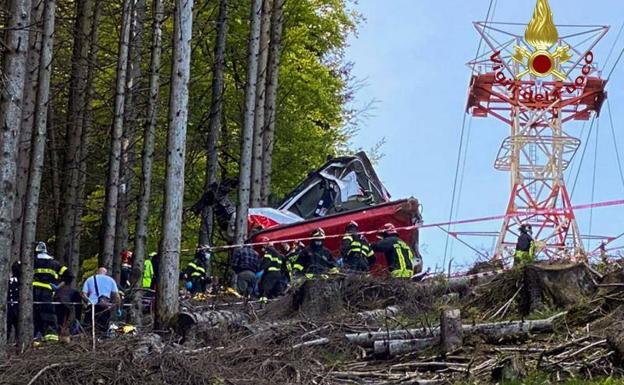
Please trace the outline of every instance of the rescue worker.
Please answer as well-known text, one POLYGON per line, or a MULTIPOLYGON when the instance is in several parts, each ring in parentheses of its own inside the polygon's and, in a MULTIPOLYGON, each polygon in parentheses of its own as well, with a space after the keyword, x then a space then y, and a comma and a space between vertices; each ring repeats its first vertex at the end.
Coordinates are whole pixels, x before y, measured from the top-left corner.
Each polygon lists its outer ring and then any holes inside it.
POLYGON ((385 256, 391 276, 395 278, 411 278, 413 274, 413 265, 414 253, 412 249, 409 245, 399 238, 397 230, 393 224, 387 222, 380 231, 382 239, 371 246, 372 250, 376 252, 383 252, 385 256))
POLYGON ((144 269, 142 282, 142 287, 145 289, 151 289, 152 287, 154 275, 154 268, 152 260, 157 254, 156 252, 153 252, 148 254, 148 255, 144 262, 144 269))
POLYGON ((302 242, 294 242, 292 246, 287 243, 283 243, 282 246, 284 249, 284 253, 287 264, 287 268, 289 273, 288 277, 290 282, 300 278, 304 277, 304 268, 299 260, 303 251, 306 248, 302 242))
POLYGON ((244 297, 248 298, 253 295, 257 282, 256 274, 260 271, 260 259, 257 252, 250 246, 245 246, 240 248, 235 249, 232 256, 231 267, 234 272, 237 276, 236 285, 237 292, 244 297))
POLYGON ((208 265, 210 258, 210 253, 204 249, 198 248, 194 258, 186 267, 183 278, 191 284, 186 287, 190 287, 189 290, 192 294, 201 293, 205 292, 208 279, 209 269, 208 265))
POLYGON ((12 330, 15 338, 17 340, 17 334, 19 307, 18 303, 19 301, 19 290, 21 270, 21 263, 17 260, 12 266, 9 281, 7 304, 7 341, 9 341, 12 330))
POLYGON ((43 242, 38 242, 35 248, 35 253, 33 285, 33 302, 43 302, 34 306, 33 310, 34 320, 34 328, 35 336, 41 335, 45 341, 58 341, 58 327, 55 306, 50 302, 53 302, 55 292, 64 285, 70 285, 73 279, 73 277, 69 269, 57 261, 47 253, 47 245, 43 242))
POLYGON ((535 262, 535 243, 532 237, 532 229, 530 225, 526 224, 522 224, 519 228, 520 234, 517 241, 516 248, 514 256, 514 265, 520 266, 530 264, 535 262))
POLYGON ((352 221, 345 227, 345 234, 342 240, 341 249, 341 256, 344 268, 348 272, 364 273, 369 271, 371 266, 374 262, 374 253, 370 247, 370 245, 365 237, 358 234, 359 227, 356 221, 352 221))
POLYGON ((311 234, 312 240, 309 246, 305 248, 298 259, 303 267, 304 273, 306 278, 312 278, 317 275, 322 275, 331 272, 338 272, 337 266, 329 249, 324 246, 325 234, 324 230, 321 228, 316 228, 311 234))
POLYGON ((130 277, 132 272, 132 268, 133 262, 132 264, 133 253, 128 250, 123 250, 121 253, 121 264, 120 281, 120 285, 121 289, 128 289, 131 285, 130 281, 130 277))
POLYGON ((267 236, 263 236, 258 239, 258 243, 262 243, 261 249, 262 261, 262 276, 260 284, 261 296, 264 299, 269 299, 277 297, 283 294, 285 287, 283 279, 287 271, 286 262, 284 256, 277 251, 267 236))

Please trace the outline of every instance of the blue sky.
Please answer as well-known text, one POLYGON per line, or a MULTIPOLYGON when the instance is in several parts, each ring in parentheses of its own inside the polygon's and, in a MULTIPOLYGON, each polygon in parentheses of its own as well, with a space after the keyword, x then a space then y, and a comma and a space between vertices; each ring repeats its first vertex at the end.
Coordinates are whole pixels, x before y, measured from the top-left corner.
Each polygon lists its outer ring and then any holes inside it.
MULTIPOLYGON (((358 35, 351 38, 345 59, 354 63, 354 75, 367 85, 357 92, 357 104, 362 105, 376 101, 353 141, 354 147, 371 148, 384 137, 386 142, 381 151, 385 154, 377 166, 378 173, 395 198, 414 196, 424 204, 424 222, 438 222, 448 220, 457 153, 470 73, 465 63, 474 58, 480 38, 471 22, 485 19, 489 0, 450 0, 442 1, 420 0, 359 0, 355 8, 367 19, 360 27, 358 35)), ((492 167, 501 142, 509 133, 508 127, 493 118, 481 119, 467 119, 469 135, 466 162, 457 219, 503 214, 509 195, 509 175, 492 167)), ((604 62, 624 20, 624 3, 620 0, 601 0, 590 2, 579 0, 550 0, 556 23, 611 25, 611 30, 594 51, 599 62, 604 62)), ((598 135, 599 148, 596 166, 595 202, 624 198, 624 187, 619 175, 608 116, 604 108, 598 135)), ((608 89, 620 154, 624 156, 624 88, 624 58, 613 74, 608 89)), ((593 210, 592 234, 613 235, 624 232, 624 207, 593 210)), ((535 5, 535 0, 497 0, 494 21, 529 22, 535 5)), ((596 136, 593 135, 582 165, 577 190, 573 197, 573 204, 590 203, 591 198, 596 136)), ((433 267, 442 261, 446 236, 439 230, 430 229, 421 231, 421 241, 426 265, 433 267)), ((455 242, 452 246, 452 256, 458 268, 475 258, 473 251, 455 242)), ((582 234, 589 234, 589 211, 577 212, 582 234)), ((500 222, 491 222, 462 230, 498 230, 500 222)), ((494 240, 481 238, 467 239, 477 247, 490 248, 494 240)), ((611 68, 624 44, 624 33, 607 67, 611 68)), ((578 137, 581 133, 581 125, 575 125, 568 131, 578 137)), ((572 168, 576 170, 580 156, 580 149, 572 168)), ((624 239, 614 246, 624 245, 624 239)))

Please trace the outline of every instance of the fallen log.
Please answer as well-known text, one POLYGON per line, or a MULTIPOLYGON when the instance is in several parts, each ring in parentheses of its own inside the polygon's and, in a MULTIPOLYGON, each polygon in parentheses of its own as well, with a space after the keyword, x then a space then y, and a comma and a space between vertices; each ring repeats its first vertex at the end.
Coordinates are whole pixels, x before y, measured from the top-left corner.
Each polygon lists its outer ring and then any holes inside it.
POLYGON ((303 347, 320 346, 329 344, 330 340, 327 338, 320 338, 318 339, 309 341, 293 345, 292 348, 295 349, 301 348, 303 347))
POLYGON ((181 312, 175 315, 172 320, 173 327, 176 333, 182 336, 186 336, 191 329, 198 328, 205 329, 224 328, 243 325, 249 321, 249 316, 243 313, 224 310, 219 311, 209 310, 199 312, 181 312))
POLYGON ((367 311, 357 313, 357 316, 363 320, 368 321, 374 321, 380 318, 391 316, 390 317, 396 316, 402 310, 397 306, 391 306, 386 308, 367 311))
MULTIPOLYGON (((522 334, 551 332, 555 320, 567 314, 563 312, 552 317, 542 320, 507 321, 472 325, 462 325, 462 330, 464 335, 483 335, 488 337, 497 338, 522 334)), ((346 334, 345 336, 349 342, 364 347, 373 347, 376 341, 403 340, 415 339, 440 336, 440 327, 435 327, 431 329, 407 329, 373 332, 355 333, 346 334)))
POLYGON ((386 356, 394 356, 411 352, 415 352, 424 350, 438 345, 440 341, 440 337, 433 337, 431 338, 425 338, 402 340, 389 340, 375 341, 373 346, 375 355, 386 356))

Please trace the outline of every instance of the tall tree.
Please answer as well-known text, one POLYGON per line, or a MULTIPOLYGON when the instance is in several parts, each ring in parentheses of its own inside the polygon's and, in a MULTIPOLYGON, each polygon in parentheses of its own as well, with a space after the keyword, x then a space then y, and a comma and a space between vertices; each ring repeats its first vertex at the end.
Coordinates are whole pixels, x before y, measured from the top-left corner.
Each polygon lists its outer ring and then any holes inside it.
POLYGON ((138 107, 140 103, 141 72, 141 61, 142 57, 145 14, 145 0, 133 0, 129 52, 129 67, 127 73, 127 82, 125 105, 124 129, 122 137, 119 192, 118 207, 115 230, 116 230, 114 252, 113 276, 119 280, 121 268, 121 252, 128 248, 129 230, 129 216, 135 158, 134 144, 136 140, 137 116, 138 107))
MULTIPOLYGON (((215 48, 214 52, 215 58, 212 83, 211 87, 212 92, 209 129, 206 147, 207 161, 205 184, 204 190, 207 191, 213 183, 217 182, 217 177, 219 169, 218 160, 218 143, 221 130, 223 115, 224 91, 225 57, 228 25, 227 21, 228 15, 228 0, 220 0, 219 5, 219 12, 217 22, 217 34, 215 48)), ((207 206, 203 209, 199 240, 199 245, 207 245, 211 243, 212 228, 214 220, 212 206, 207 206)))
POLYGON ((93 85, 95 72, 97 63, 98 41, 98 33, 99 23, 102 7, 102 0, 95 0, 88 43, 90 48, 89 50, 88 61, 85 85, 85 94, 82 121, 82 134, 80 139, 79 174, 77 196, 71 230, 70 251, 69 249, 72 272, 78 276, 80 267, 80 244, 82 233, 82 216, 84 209, 86 183, 87 181, 87 156, 89 144, 89 135, 93 131, 94 121, 91 103, 94 96, 94 89, 93 85))
POLYGON ((66 130, 64 150, 64 173, 61 186, 61 206, 55 244, 56 255, 66 264, 71 264, 71 253, 77 206, 79 198, 80 173, 82 154, 83 121, 85 104, 85 95, 87 88, 86 81, 88 68, 89 42, 95 0, 77 0, 76 5, 76 18, 73 31, 74 39, 69 89, 67 126, 66 130))
MULTIPOLYGON (((29 256, 34 255, 33 247, 35 240, 41 181, 42 177, 46 142, 48 113, 53 54, 53 41, 55 25, 55 16, 56 4, 55 0, 46 0, 43 15, 43 28, 41 42, 41 53, 38 66, 38 85, 34 111, 35 121, 31 150, 30 169, 28 175, 27 192, 25 198, 25 205, 23 225, 23 238, 21 252, 22 256, 29 256)), ((22 268, 20 286, 19 342, 22 349, 28 346, 33 335, 32 324, 32 296, 33 262, 32 258, 26 257, 22 259, 22 268)))
POLYGON ((115 236, 115 228, 118 209, 118 200, 121 154, 121 140, 123 133, 124 114, 126 89, 126 76, 128 64, 128 59, 131 13, 131 0, 124 0, 122 22, 117 62, 116 83, 113 124, 112 123, 109 160, 105 202, 101 233, 101 265, 112 271, 115 236))
POLYGON ((267 205, 271 191, 272 165, 275 131, 277 104, 277 96, 280 65, 282 46, 282 41, 284 18, 284 0, 274 0, 272 19, 271 37, 269 57, 266 94, 265 115, 265 126, 263 136, 262 175, 261 197, 263 205, 267 205))
POLYGON ((247 235, 247 220, 250 201, 250 185, 252 152, 256 95, 260 32, 261 26, 262 0, 252 0, 251 23, 248 52, 247 79, 245 93, 245 101, 243 125, 241 135, 241 145, 239 171, 238 203, 236 217, 235 240, 237 244, 243 243, 247 235))
POLYGON ((166 325, 178 309, 178 286, 184 187, 184 177, 186 142, 186 136, 188 116, 189 82, 190 74, 193 0, 176 0, 174 14, 173 49, 173 61, 171 76, 171 89, 169 103, 169 114, 167 148, 167 157, 165 187, 165 199, 162 223, 161 257, 158 276, 157 313, 157 325, 166 325))
POLYGON ((10 267, 12 232, 12 217, 15 200, 15 191, 18 143, 21 114, 21 105, 23 96, 26 64, 26 55, 28 47, 29 34, 28 28, 30 20, 31 0, 10 0, 8 10, 9 14, 5 31, 3 66, 4 84, 1 91, 0 100, 0 123, 2 127, 0 131, 0 291, 0 345, 0 355, 6 345, 6 306, 8 286, 7 278, 10 267))
MULTIPOLYGON (((139 272, 138 276, 142 278, 144 267, 144 262, 148 237, 148 223, 150 206, 153 162, 155 143, 155 133, 158 121, 158 112, 160 81, 160 72, 162 48, 162 27, 164 15, 162 0, 153 0, 152 7, 152 34, 149 87, 149 97, 146 117, 144 127, 144 139, 142 157, 142 174, 137 211, 133 265, 133 270, 139 272)), ((142 310, 141 303, 141 292, 137 290, 134 300, 135 317, 139 318, 142 310)))
POLYGON ((251 194, 250 203, 251 207, 259 207, 262 202, 261 196, 262 176, 263 140, 263 132, 265 128, 265 110, 266 92, 267 67, 269 52, 269 46, 271 26, 272 0, 263 0, 263 6, 261 24, 260 47, 258 62, 257 87, 256 96, 253 143, 252 160, 251 194))
POLYGON ((22 242, 22 230, 24 215, 30 158, 31 143, 35 121, 35 102, 38 86, 38 69, 41 51, 42 17, 44 6, 43 0, 35 0, 32 4, 30 29, 29 38, 29 48, 27 56, 26 80, 25 80, 21 119, 18 160, 16 191, 16 202, 14 206, 13 228, 14 228, 13 238, 12 255, 13 260, 18 260, 22 242))

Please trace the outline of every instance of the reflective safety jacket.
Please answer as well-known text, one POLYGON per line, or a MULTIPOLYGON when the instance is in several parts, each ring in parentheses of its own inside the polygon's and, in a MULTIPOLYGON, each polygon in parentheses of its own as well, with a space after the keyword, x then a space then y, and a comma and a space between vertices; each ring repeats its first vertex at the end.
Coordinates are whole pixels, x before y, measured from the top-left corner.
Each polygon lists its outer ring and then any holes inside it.
POLYGON ((410 278, 413 273, 413 265, 414 253, 410 246, 399 238, 397 235, 391 235, 372 245, 373 251, 383 252, 385 256, 392 276, 398 278, 410 278))
POLYGON ((369 271, 370 266, 374 263, 374 252, 365 238, 357 234, 345 234, 342 240, 341 249, 341 256, 344 262, 345 268, 352 271, 365 272, 369 271))
POLYGON ((303 275, 304 266, 301 264, 300 257, 303 250, 302 248, 298 248, 286 255, 287 267, 290 274, 294 276, 299 276, 303 275))
POLYGON ((285 258, 274 248, 270 246, 266 246, 262 254, 262 269, 265 273, 274 272, 283 272, 287 270, 285 258))
POLYGON ((55 286, 58 286, 61 282, 70 285, 73 277, 69 269, 56 260, 51 256, 45 253, 39 253, 34 260, 34 267, 33 287, 37 287, 47 289, 53 291, 55 286))
POLYGON ((526 233, 521 233, 519 237, 516 245, 516 249, 514 257, 516 264, 529 264, 535 262, 535 243, 533 239, 530 234, 526 233))
POLYGON ((144 271, 142 283, 143 284, 143 288, 148 289, 150 289, 152 285, 152 280, 154 276, 154 270, 152 262, 149 258, 144 261, 144 271))
POLYGON ((207 279, 207 270, 205 262, 195 257, 187 266, 185 272, 186 276, 190 279, 207 279))

